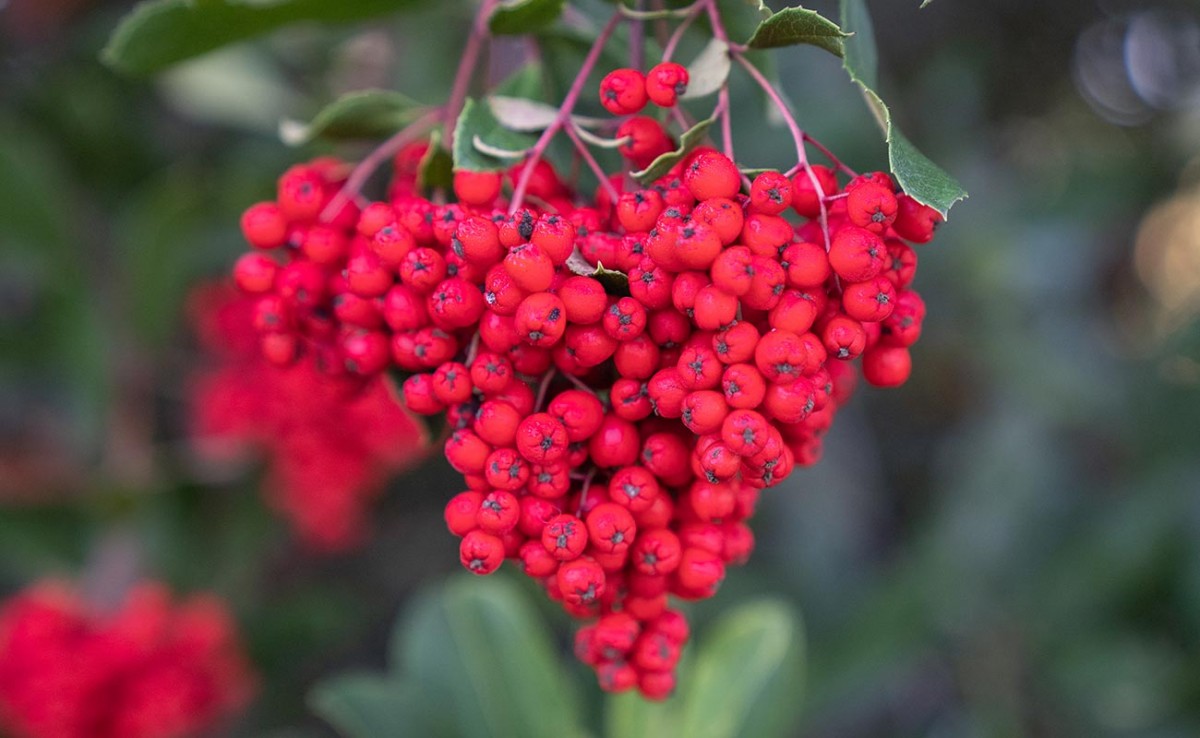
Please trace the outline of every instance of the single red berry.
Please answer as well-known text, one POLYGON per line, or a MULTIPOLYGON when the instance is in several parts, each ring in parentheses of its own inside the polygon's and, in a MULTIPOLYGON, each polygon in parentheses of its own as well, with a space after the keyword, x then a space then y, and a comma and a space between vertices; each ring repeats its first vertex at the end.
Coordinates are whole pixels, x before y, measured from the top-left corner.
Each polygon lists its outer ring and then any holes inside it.
POLYGON ((480 504, 483 500, 483 494, 473 491, 466 491, 456 495, 447 503, 444 513, 444 518, 449 531, 456 536, 464 536, 477 527, 476 519, 480 504))
POLYGON ((837 186, 836 175, 830 168, 820 165, 813 165, 807 169, 801 169, 792 179, 792 207, 800 215, 807 218, 816 218, 820 214, 822 197, 827 198, 837 193, 837 186))
POLYGON ((465 204, 477 207, 490 206, 500 194, 502 179, 502 175, 497 172, 476 172, 465 170, 459 170, 454 173, 453 184, 455 195, 459 201, 465 204))
POLYGON ((883 345, 871 348, 864 353, 862 359, 862 368, 864 380, 877 387, 896 387, 905 383, 911 373, 911 356, 907 347, 883 345))
POLYGON ((606 579, 603 569, 594 559, 585 557, 567 561, 560 565, 556 577, 556 582, 565 604, 578 605, 594 605, 605 593, 606 579))
POLYGON ((752 206, 757 212, 772 215, 778 215, 792 205, 792 186, 787 177, 777 171, 762 172, 753 180, 750 195, 750 201, 752 206))
POLYGON ((706 200, 712 198, 734 198, 742 187, 740 173, 732 160, 720 153, 711 150, 702 152, 691 159, 684 172, 684 183, 693 196, 700 200, 706 200))
POLYGON ((272 249, 281 247, 286 243, 288 232, 288 220, 276 202, 264 202, 253 205, 244 212, 241 218, 241 227, 244 238, 252 246, 259 249, 272 249))
POLYGON ((674 106, 677 102, 679 97, 685 93, 689 80, 689 74, 685 66, 673 62, 663 62, 654 66, 646 76, 645 87, 649 99, 659 106, 668 108, 674 106))
POLYGON ((897 215, 892 226, 898 236, 914 243, 926 243, 932 240, 935 230, 944 220, 940 213, 931 207, 919 203, 908 194, 901 194, 897 199, 897 215))
POLYGON ((503 561, 505 553, 504 542, 498 537, 479 530, 472 530, 465 535, 460 544, 460 561, 465 568, 477 575, 487 575, 497 570, 503 561))
POLYGON ((280 267, 275 261, 263 254, 250 252, 243 255, 236 262, 233 270, 234 280, 239 289, 248 294, 264 294, 269 292, 273 289, 280 267))
POLYGON ((646 78, 639 70, 626 68, 612 71, 605 76, 600 84, 600 102, 611 114, 621 116, 636 113, 646 106, 647 100, 646 78))
POLYGON ((636 462, 640 441, 638 430, 634 424, 615 415, 610 414, 605 417, 596 433, 589 439, 588 450, 595 465, 602 468, 627 466, 636 462))
POLYGON ((565 313, 565 306, 560 298, 550 293, 543 292, 530 295, 518 307, 515 317, 516 321, 515 326, 522 340, 533 346, 546 347, 554 345, 562 336, 568 322, 565 313))
POLYGON ((614 503, 601 503, 591 510, 586 517, 589 542, 603 553, 618 554, 627 550, 636 538, 637 530, 633 517, 626 508, 614 503))
POLYGON ((838 230, 833 236, 828 257, 833 270, 839 277, 848 282, 863 282, 873 278, 882 272, 887 263, 888 251, 882 239, 870 231, 854 226, 847 226, 838 230))
POLYGON ((522 420, 517 427, 515 443, 517 449, 523 457, 534 463, 550 463, 560 460, 566 455, 569 439, 566 428, 562 422, 547 413, 537 413, 522 420))
POLYGON ((587 545, 587 528, 583 521, 574 515, 562 514, 549 520, 541 536, 541 541, 544 548, 559 561, 568 561, 578 558, 583 552, 587 545))

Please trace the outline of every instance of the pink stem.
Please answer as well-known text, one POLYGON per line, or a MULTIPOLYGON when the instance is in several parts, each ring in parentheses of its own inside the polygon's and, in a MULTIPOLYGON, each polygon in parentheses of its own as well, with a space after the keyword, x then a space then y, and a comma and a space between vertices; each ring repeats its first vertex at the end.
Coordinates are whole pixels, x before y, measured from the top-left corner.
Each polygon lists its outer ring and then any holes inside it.
POLYGON ((609 197, 611 202, 615 205, 620 197, 607 175, 589 150, 572 125, 566 125, 564 130, 575 146, 577 150, 599 181, 600 186, 604 188, 609 197))
MULTIPOLYGON (((645 29, 644 22, 640 19, 630 19, 630 67, 640 71, 644 66, 645 49, 644 45, 645 29)), ((644 0, 636 0, 633 7, 637 10, 642 10, 644 6, 644 0)))
POLYGON ((345 204, 357 195, 375 170, 404 146, 422 136, 432 126, 436 124, 441 114, 441 110, 435 109, 422 116, 386 140, 355 166, 341 189, 331 200, 318 217, 321 222, 327 222, 337 215, 345 204))
POLYGON ((449 99, 443 111, 444 115, 443 120, 447 148, 452 150, 455 124, 464 104, 468 89, 482 49, 483 42, 488 36, 488 20, 499 0, 484 0, 476 15, 454 79, 449 99))
POLYGON ((622 17, 621 12, 615 12, 598 35, 582 65, 555 118, 539 138, 528 157, 515 187, 509 209, 510 215, 516 212, 522 205, 527 188, 537 164, 541 159, 553 138, 568 120, 592 70, 595 66, 606 43, 611 36, 622 17))
POLYGON ((852 178, 860 175, 854 170, 846 165, 826 147, 810 135, 805 132, 804 137, 805 141, 811 144, 820 152, 837 168, 852 178))
POLYGON ((706 3, 702 1, 696 3, 676 28, 669 39, 664 48, 662 62, 670 61, 675 51, 685 32, 704 9, 706 3))

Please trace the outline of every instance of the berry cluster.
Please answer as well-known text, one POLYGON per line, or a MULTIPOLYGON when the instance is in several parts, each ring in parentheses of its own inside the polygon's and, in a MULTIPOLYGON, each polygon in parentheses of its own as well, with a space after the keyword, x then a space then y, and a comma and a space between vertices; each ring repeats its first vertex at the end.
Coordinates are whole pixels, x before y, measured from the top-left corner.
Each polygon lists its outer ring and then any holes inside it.
POLYGON ((363 381, 332 380, 308 361, 281 368, 263 360, 253 323, 256 301, 222 285, 205 285, 195 291, 189 301, 189 313, 210 364, 190 382, 190 434, 196 451, 207 462, 228 462, 245 458, 251 452, 262 453, 267 458, 266 501, 285 517, 308 546, 325 551, 343 550, 362 540, 369 527, 370 503, 380 494, 388 477, 422 460, 430 447, 424 428, 398 404, 381 377, 363 381))
MULTIPOLYGON (((843 184, 834 169, 801 163, 792 174, 765 170, 750 181, 730 158, 712 148, 697 148, 650 187, 636 188, 620 173, 604 178, 592 204, 584 204, 546 161, 534 157, 507 172, 513 199, 505 201, 502 173, 458 171, 453 182, 457 203, 438 205, 418 195, 414 171, 426 148, 420 143, 398 153, 389 200, 355 205, 340 196, 342 168, 326 160, 290 169, 279 181, 278 200, 250 207, 243 220, 244 235, 255 249, 239 261, 234 274, 245 292, 260 295, 256 320, 266 356, 283 364, 305 354, 328 372, 370 377, 390 368, 403 374, 403 398, 414 413, 446 416, 450 430, 444 455, 467 483, 444 510, 447 527, 460 538, 460 562, 475 574, 488 574, 512 558, 572 615, 592 622, 579 631, 578 653, 609 691, 637 688, 650 699, 668 696, 688 623, 669 601, 712 597, 729 567, 746 561, 755 543, 748 525, 761 491, 820 458, 823 435, 854 387, 856 358, 868 383, 889 388, 905 382, 926 309, 911 285, 917 261, 909 242, 928 242, 941 216, 897 190, 887 173, 853 176, 843 184)), ((610 73, 601 84, 601 103, 616 115, 631 116, 648 102, 671 106, 688 83, 686 69, 664 62, 645 76, 631 68, 610 73)), ((639 167, 676 145, 656 118, 633 116, 620 123, 621 153, 639 167)))
POLYGON ((90 609, 70 586, 58 582, 38 584, 0 606, 0 732, 15 738, 178 738, 210 731, 245 705, 253 693, 255 683, 224 604, 212 597, 198 596, 174 604, 164 587, 146 584, 133 590, 117 611, 104 616, 90 609))

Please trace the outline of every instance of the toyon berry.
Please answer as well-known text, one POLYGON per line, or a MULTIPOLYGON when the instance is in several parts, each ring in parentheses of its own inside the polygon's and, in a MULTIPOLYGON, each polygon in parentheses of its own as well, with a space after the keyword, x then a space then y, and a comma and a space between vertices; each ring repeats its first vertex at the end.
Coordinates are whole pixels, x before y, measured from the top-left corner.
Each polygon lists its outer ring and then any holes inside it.
POLYGON ((445 417, 444 456, 465 482, 445 503, 444 524, 460 541, 460 562, 474 574, 490 574, 509 558, 569 614, 585 622, 576 639, 577 656, 596 671, 601 688, 664 699, 675 689, 675 670, 690 629, 674 604, 716 595, 729 568, 746 562, 755 547, 750 520, 762 491, 820 460, 824 435, 859 384, 890 388, 906 382, 927 309, 913 285, 918 261, 913 245, 930 241, 942 217, 879 172, 843 179, 845 167, 802 164, 750 173, 717 149, 701 145, 650 175, 636 172, 677 148, 676 115, 639 115, 649 101, 670 109, 688 89, 688 69, 665 61, 644 74, 632 68, 610 71, 599 85, 600 104, 618 119, 602 131, 622 158, 622 168, 608 173, 589 161, 600 185, 594 197, 580 191, 537 151, 504 172, 455 171, 449 191, 423 193, 417 176, 430 144, 425 140, 397 154, 388 198, 374 202, 350 197, 338 212, 325 212, 343 187, 346 167, 328 160, 292 167, 279 179, 276 200, 250 205, 240 223, 248 249, 233 268, 234 282, 255 306, 254 322, 262 352, 274 364, 311 367, 355 389, 391 377, 408 412, 445 417))

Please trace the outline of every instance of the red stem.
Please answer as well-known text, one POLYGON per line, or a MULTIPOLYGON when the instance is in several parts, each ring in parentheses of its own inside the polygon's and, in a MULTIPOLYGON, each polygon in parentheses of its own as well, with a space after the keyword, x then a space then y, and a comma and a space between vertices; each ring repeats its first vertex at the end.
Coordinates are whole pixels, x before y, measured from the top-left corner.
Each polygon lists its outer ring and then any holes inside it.
POLYGON ((527 187, 535 169, 553 138, 568 120, 592 70, 595 66, 605 45, 623 16, 619 12, 615 12, 598 35, 582 65, 555 118, 539 138, 528 157, 515 187, 509 209, 510 215, 516 212, 522 205, 527 187))

